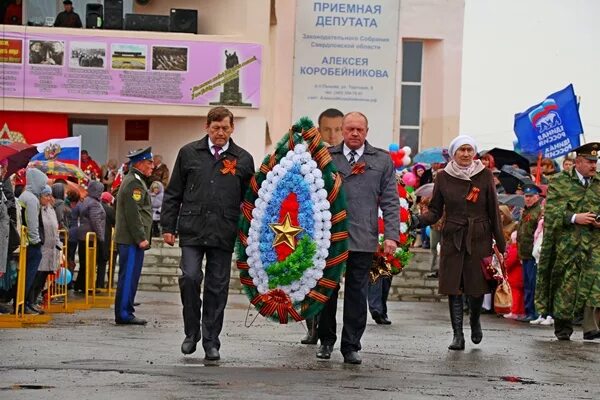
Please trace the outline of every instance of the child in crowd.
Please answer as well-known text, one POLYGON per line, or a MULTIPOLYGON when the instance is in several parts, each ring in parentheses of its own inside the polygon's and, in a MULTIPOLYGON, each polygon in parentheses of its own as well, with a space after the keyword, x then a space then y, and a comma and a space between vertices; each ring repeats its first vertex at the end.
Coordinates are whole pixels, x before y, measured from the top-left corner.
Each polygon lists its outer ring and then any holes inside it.
POLYGON ((161 209, 163 200, 164 192, 164 187, 160 181, 155 181, 151 184, 150 189, 151 203, 153 212, 152 237, 161 237, 160 227, 161 209))

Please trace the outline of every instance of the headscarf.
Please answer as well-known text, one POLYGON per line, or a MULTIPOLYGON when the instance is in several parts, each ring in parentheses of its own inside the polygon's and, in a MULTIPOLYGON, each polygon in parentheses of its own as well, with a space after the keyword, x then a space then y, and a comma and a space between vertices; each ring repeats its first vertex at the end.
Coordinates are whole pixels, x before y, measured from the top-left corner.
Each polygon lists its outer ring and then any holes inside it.
POLYGON ((475 139, 470 136, 466 135, 459 135, 450 142, 449 149, 449 154, 452 160, 456 152, 460 146, 467 144, 472 146, 476 154, 477 152, 477 145, 475 139))
POLYGON ((45 184, 40 193, 41 196, 48 195, 52 195, 52 190, 50 186, 45 184))
POLYGON ((103 192, 101 196, 101 201, 107 204, 112 204, 114 200, 114 198, 111 193, 107 192, 103 192))

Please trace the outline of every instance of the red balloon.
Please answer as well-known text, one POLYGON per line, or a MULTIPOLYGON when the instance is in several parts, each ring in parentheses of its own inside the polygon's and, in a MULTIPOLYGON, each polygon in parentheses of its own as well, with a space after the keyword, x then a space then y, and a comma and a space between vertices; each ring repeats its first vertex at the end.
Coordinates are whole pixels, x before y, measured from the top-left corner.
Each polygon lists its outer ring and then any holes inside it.
POLYGON ((399 184, 397 185, 399 197, 404 198, 406 198, 407 197, 407 193, 405 187, 401 184, 399 184))
POLYGON ((404 150, 400 149, 401 150, 398 150, 397 154, 399 155, 400 159, 404 158, 405 154, 404 150))
POLYGON ((400 208, 400 221, 403 222, 407 222, 409 218, 409 214, 408 210, 404 208, 400 208))

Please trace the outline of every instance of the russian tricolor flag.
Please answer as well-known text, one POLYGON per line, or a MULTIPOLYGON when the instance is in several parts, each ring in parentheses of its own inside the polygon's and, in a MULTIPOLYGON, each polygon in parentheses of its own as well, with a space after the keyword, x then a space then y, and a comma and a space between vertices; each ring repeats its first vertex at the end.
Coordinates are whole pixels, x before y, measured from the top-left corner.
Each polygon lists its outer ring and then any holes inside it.
POLYGON ((52 139, 34 145, 37 146, 38 154, 33 157, 31 161, 39 160, 40 161, 46 161, 53 160, 75 165, 80 167, 81 136, 75 136, 59 139, 52 139))

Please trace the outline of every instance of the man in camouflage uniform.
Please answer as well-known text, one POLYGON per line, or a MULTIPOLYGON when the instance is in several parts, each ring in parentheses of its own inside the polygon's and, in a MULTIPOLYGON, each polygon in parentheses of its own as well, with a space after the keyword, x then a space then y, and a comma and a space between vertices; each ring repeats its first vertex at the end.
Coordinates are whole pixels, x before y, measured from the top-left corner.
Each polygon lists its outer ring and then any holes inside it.
POLYGON ((127 156, 130 160, 129 171, 121 184, 117 198, 115 240, 118 246, 119 260, 119 272, 118 283, 115 301, 115 320, 118 325, 128 324, 145 325, 147 321, 134 316, 134 302, 143 263, 144 253, 150 246, 150 234, 152 222, 152 211, 150 197, 145 179, 151 175, 154 165, 152 159, 151 147, 132 152, 127 156))
POLYGON ((537 270, 536 262, 532 254, 533 250, 534 235, 540 218, 542 213, 542 208, 539 196, 541 191, 535 184, 526 184, 523 188, 525 204, 519 224, 517 233, 518 253, 518 257, 522 261, 523 269, 523 274, 525 305, 525 317, 518 319, 523 322, 529 322, 537 319, 534 301, 537 270))
POLYGON ((595 176, 600 143, 595 142, 586 144, 576 149, 577 156, 575 167, 570 171, 563 171, 554 178, 549 185, 545 214, 545 223, 544 238, 540 259, 537 282, 536 306, 539 313, 553 315, 555 320, 555 335, 560 340, 569 340, 573 330, 571 321, 583 313, 583 339, 588 340, 600 338, 597 309, 600 305, 600 226, 596 217, 600 212, 600 180, 595 176))

